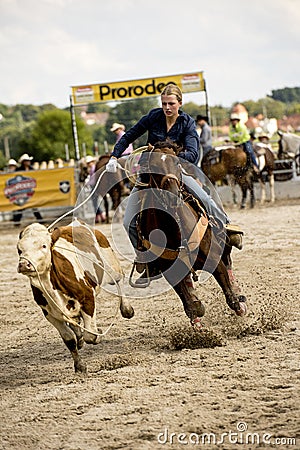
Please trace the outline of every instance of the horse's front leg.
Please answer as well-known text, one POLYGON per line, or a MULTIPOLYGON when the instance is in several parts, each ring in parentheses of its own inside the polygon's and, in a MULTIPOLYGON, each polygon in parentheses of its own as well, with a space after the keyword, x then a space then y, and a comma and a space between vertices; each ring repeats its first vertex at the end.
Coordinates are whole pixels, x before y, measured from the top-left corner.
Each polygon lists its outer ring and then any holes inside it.
POLYGON ((190 274, 177 284, 173 286, 175 291, 180 298, 183 304, 184 309, 187 316, 190 320, 192 325, 196 325, 196 326, 200 327, 200 317, 204 316, 205 312, 205 308, 203 303, 196 297, 194 286, 193 288, 193 284, 190 274))
POLYGON ((260 202, 262 206, 265 203, 266 199, 266 186, 265 182, 262 178, 262 176, 260 176, 259 181, 261 193, 261 197, 260 202))

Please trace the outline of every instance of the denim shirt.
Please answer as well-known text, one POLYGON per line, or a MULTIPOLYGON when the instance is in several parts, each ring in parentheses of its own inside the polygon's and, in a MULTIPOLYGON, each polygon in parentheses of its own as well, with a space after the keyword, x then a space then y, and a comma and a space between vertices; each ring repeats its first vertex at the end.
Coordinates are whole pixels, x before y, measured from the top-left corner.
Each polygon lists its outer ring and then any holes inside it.
POLYGON ((128 130, 116 144, 111 156, 120 157, 130 143, 132 143, 138 138, 148 131, 148 136, 147 143, 153 145, 157 142, 166 140, 168 138, 184 148, 179 154, 179 156, 188 161, 195 164, 199 161, 199 140, 194 119, 183 111, 179 110, 179 115, 175 123, 168 132, 167 129, 166 118, 162 108, 157 108, 152 110, 146 115, 141 118, 133 127, 128 130))

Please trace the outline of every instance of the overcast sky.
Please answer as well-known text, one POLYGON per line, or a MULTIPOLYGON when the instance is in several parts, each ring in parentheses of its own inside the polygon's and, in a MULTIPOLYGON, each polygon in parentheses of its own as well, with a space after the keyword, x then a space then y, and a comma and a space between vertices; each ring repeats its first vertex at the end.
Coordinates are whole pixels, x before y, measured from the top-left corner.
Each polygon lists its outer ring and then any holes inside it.
MULTIPOLYGON (((76 85, 108 82, 203 71, 207 85, 210 106, 218 105, 229 106, 235 101, 256 100, 265 96, 275 89, 300 86, 300 0, 44 0, 0 0, 0 21, 1 89, 0 102, 8 105, 52 103, 58 107, 69 106, 70 87, 76 85)), ((204 104, 204 93, 184 95, 184 102, 193 101, 199 104, 204 104)))

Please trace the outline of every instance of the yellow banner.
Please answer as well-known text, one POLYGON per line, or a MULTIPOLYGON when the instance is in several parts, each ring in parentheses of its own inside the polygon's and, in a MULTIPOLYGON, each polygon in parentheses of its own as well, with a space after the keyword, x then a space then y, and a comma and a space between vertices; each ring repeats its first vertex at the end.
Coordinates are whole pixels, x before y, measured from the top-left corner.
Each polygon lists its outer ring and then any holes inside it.
POLYGON ((0 211, 10 211, 36 207, 42 208, 64 206, 73 206, 76 200, 75 177, 75 168, 62 168, 60 169, 24 171, 2 174, 0 176, 0 211))
POLYGON ((167 84, 173 83, 179 86, 183 93, 187 93, 201 91, 205 91, 205 82, 203 76, 203 72, 197 72, 195 73, 191 73, 150 78, 117 82, 76 86, 72 87, 72 97, 74 105, 86 104, 96 102, 120 101, 121 100, 145 97, 154 96, 158 96, 167 84))

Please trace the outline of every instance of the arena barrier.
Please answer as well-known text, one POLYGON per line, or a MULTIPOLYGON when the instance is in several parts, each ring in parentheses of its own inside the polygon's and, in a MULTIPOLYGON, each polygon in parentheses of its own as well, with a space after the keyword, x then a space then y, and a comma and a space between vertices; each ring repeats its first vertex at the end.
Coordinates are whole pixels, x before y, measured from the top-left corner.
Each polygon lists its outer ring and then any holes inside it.
POLYGON ((47 211, 47 215, 57 216, 64 210, 71 209, 75 204, 77 196, 77 173, 75 167, 64 167, 64 168, 44 170, 36 170, 24 172, 16 172, 0 174, 0 220, 3 222, 11 221, 14 212, 19 211, 24 212, 24 218, 31 211, 39 210, 44 217, 43 211, 47 211))

